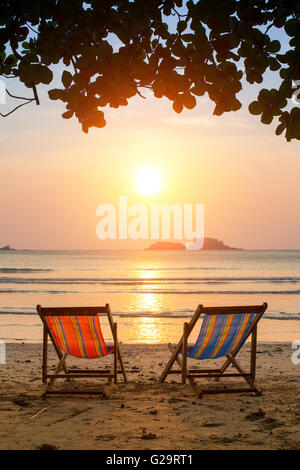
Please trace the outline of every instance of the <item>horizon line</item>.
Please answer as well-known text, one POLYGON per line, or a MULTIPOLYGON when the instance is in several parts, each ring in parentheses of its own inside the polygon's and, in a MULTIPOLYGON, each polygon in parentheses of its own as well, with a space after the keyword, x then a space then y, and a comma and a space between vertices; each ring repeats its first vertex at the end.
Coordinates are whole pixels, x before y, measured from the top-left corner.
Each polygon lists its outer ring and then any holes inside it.
POLYGON ((110 252, 114 251, 121 252, 119 251, 126 252, 130 251, 135 252, 142 252, 146 251, 155 252, 159 251, 160 252, 172 251, 181 252, 183 251, 188 252, 215 251, 235 251, 233 252, 242 251, 300 251, 300 247, 298 248, 243 248, 235 249, 237 248, 227 249, 210 249, 190 250, 178 250, 174 249, 150 250, 148 248, 140 249, 119 249, 87 248, 71 248, 73 249, 65 248, 13 248, 6 250, 0 249, 0 252, 26 251, 106 251, 110 252))

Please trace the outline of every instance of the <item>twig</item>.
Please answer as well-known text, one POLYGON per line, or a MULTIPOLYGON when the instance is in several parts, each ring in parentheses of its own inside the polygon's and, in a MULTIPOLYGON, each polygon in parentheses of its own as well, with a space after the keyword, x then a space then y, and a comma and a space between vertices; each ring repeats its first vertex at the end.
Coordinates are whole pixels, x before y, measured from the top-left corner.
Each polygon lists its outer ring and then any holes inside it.
POLYGON ((20 99, 24 100, 33 101, 34 99, 35 98, 31 98, 16 96, 12 94, 7 90, 6 89, 7 94, 11 97, 16 99, 20 99))
POLYGON ((136 89, 137 93, 141 98, 146 99, 145 96, 144 97, 138 89, 136 89))
POLYGON ((35 99, 37 105, 41 104, 40 103, 39 98, 37 92, 36 85, 34 84, 32 84, 33 91, 34 95, 34 99, 35 99))
POLYGON ((1 118, 2 117, 6 117, 8 116, 21 107, 30 103, 35 100, 33 99, 31 99, 31 100, 21 104, 16 107, 12 110, 6 114, 4 114, 0 113, 1 118))
POLYGON ((49 408, 50 407, 47 407, 43 408, 38 412, 34 415, 28 418, 28 420, 31 420, 37 417, 49 408))

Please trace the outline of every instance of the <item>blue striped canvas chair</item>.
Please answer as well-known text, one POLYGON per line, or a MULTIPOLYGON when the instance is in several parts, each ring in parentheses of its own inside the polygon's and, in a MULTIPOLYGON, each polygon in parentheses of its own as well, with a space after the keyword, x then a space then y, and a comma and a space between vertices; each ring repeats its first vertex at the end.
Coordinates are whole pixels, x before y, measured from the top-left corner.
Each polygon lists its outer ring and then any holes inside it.
POLYGON ((67 379, 82 378, 107 378, 109 382, 113 379, 116 384, 118 374, 122 374, 125 382, 127 382, 127 377, 117 334, 117 323, 114 324, 109 304, 104 306, 96 307, 61 307, 53 308, 37 306, 37 311, 44 325, 43 344, 43 357, 42 380, 47 385, 45 394, 63 394, 68 393, 77 394, 99 394, 99 391, 58 390, 53 390, 53 385, 55 380, 61 378, 67 379), (69 369, 66 363, 67 356, 72 356, 85 359, 99 359, 109 355, 113 356, 113 364, 111 370, 107 369, 69 369), (47 369, 48 357, 48 337, 49 337, 60 360, 54 373, 49 373, 47 369), (113 340, 111 345, 106 342, 103 336, 99 318, 100 313, 107 315, 108 320, 112 335, 113 340), (117 368, 119 363, 120 369, 117 368))
POLYGON ((168 374, 180 374, 182 385, 188 380, 194 391, 199 398, 208 393, 228 393, 253 392, 257 394, 262 394, 255 386, 257 332, 257 324, 267 308, 267 303, 261 305, 226 307, 205 307, 199 305, 189 323, 184 323, 183 334, 177 346, 168 345, 172 355, 160 378, 160 382, 164 382, 168 374), (240 377, 244 379, 249 387, 245 388, 222 388, 200 389, 194 380, 198 378, 214 378, 218 380, 223 377, 240 377), (187 364, 188 358, 196 360, 215 359, 226 357, 224 364, 219 369, 188 369, 187 364), (251 334, 250 372, 245 372, 235 358, 251 334), (202 314, 203 320, 198 337, 193 347, 188 347, 188 339, 202 314), (229 366, 233 366, 238 371, 233 373, 225 373, 229 366), (171 370, 176 360, 180 369, 171 370))

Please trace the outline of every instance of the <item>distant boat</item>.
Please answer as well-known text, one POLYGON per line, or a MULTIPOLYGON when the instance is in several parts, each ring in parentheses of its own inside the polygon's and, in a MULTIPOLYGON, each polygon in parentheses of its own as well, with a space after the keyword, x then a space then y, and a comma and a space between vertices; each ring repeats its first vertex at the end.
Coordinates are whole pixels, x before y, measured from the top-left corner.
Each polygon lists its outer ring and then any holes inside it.
POLYGON ((8 245, 1 247, 0 250, 9 251, 15 251, 15 249, 10 247, 10 245, 8 245))

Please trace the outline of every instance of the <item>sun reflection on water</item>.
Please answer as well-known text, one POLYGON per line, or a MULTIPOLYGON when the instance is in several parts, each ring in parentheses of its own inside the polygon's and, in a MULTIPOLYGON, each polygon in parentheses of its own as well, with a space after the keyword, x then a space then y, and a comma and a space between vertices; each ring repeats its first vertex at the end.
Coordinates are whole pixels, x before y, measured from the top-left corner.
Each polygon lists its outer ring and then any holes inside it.
MULTIPOLYGON (((156 343, 160 343, 163 335, 162 328, 161 319, 153 317, 140 317, 135 320, 136 336, 139 342, 156 343)), ((162 308, 162 300, 160 294, 146 293, 141 293, 136 295, 135 306, 137 311, 153 314, 161 312, 162 308)), ((148 278, 155 279, 158 273, 154 270, 141 270, 138 276, 142 279, 148 278)), ((154 287, 150 284, 147 284, 143 287, 149 288, 154 287)))
POLYGON ((142 317, 134 320, 134 329, 135 327, 137 341, 141 343, 151 343, 149 344, 157 343, 161 343, 164 336, 165 336, 165 332, 163 332, 163 326, 160 318, 150 317, 142 317))
POLYGON ((163 295, 144 291, 155 288, 155 281, 159 278, 158 271, 155 270, 155 266, 151 266, 150 269, 144 268, 139 269, 136 274, 140 279, 141 281, 146 280, 141 286, 142 292, 137 292, 132 303, 132 310, 135 312, 139 312, 140 316, 134 319, 134 333, 137 342, 144 343, 160 343, 165 336, 164 326, 161 318, 156 318, 155 315, 163 312, 163 295), (153 278, 154 283, 150 282, 153 278))
POLYGON ((137 294, 136 300, 135 305, 136 303, 136 309, 140 312, 149 312, 153 313, 161 311, 162 305, 160 298, 161 296, 160 294, 146 293, 140 293, 142 294, 137 294))

